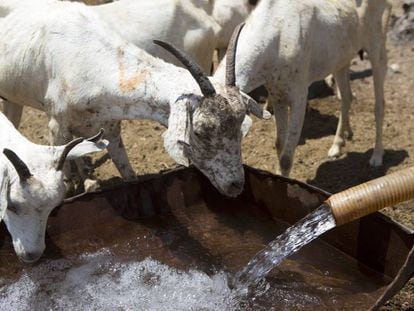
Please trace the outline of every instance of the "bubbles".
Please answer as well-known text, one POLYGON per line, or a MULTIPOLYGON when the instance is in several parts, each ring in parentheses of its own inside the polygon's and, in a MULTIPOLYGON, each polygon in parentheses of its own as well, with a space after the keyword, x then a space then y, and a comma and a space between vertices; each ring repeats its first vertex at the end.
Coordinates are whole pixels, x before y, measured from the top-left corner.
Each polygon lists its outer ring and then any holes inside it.
POLYGON ((198 270, 180 271, 163 264, 152 259, 146 259, 141 262, 120 263, 107 251, 102 251, 98 253, 85 255, 77 259, 50 261, 40 265, 23 274, 15 283, 3 286, 0 291, 0 310, 6 311, 43 310, 172 310, 238 310, 238 304, 235 294, 228 288, 227 277, 224 272, 219 272, 212 276, 198 270))

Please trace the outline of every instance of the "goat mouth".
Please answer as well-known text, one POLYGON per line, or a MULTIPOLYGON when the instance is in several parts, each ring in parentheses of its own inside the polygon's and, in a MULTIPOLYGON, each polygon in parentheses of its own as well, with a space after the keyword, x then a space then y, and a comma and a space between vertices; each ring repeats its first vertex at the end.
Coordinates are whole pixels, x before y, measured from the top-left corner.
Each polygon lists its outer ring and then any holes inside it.
POLYGON ((18 255, 18 256, 20 260, 21 261, 26 264, 32 264, 39 260, 42 255, 43 254, 27 254, 23 255, 18 255))
POLYGON ((217 187, 218 191, 223 195, 232 198, 234 198, 240 195, 242 192, 244 188, 244 185, 242 184, 236 186, 236 185, 231 184, 227 186, 223 188, 224 187, 217 187))

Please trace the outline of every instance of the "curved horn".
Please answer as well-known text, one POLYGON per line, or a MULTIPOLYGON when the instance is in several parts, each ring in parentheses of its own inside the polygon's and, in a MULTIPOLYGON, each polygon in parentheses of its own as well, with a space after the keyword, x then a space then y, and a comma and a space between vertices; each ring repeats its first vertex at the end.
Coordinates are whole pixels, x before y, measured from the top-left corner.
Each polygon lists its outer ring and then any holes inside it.
POLYGON ((192 60, 184 53, 176 48, 172 45, 170 43, 158 40, 153 40, 154 43, 162 47, 175 56, 189 71, 198 84, 202 92, 205 97, 209 97, 214 96, 216 92, 213 86, 210 81, 204 73, 201 67, 197 63, 192 60))
POLYGON ((65 145, 64 150, 63 150, 57 165, 56 169, 57 171, 61 171, 63 168, 63 166, 67 156, 69 153, 73 148, 84 140, 83 138, 77 138, 65 145))
POLYGON ((96 143, 100 141, 102 138, 104 134, 104 130, 102 127, 99 132, 95 135, 87 139, 87 141, 96 143))
POLYGON ((9 149, 5 148, 3 151, 4 155, 7 157, 14 167, 18 174, 21 181, 23 182, 33 176, 30 171, 26 164, 18 157, 16 153, 9 149))
POLYGON ((231 38, 229 42, 226 59, 226 76, 225 80, 226 86, 235 86, 236 84, 235 64, 236 58, 236 54, 237 42, 241 31, 245 24, 246 23, 240 23, 234 30, 231 38))

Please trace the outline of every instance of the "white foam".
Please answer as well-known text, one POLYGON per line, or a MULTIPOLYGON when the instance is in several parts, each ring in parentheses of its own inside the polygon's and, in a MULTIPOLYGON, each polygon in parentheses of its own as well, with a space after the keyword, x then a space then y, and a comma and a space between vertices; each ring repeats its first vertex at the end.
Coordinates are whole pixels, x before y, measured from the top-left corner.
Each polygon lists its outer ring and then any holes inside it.
POLYGON ((141 262, 120 263, 107 250, 70 260, 57 260, 38 265, 23 274, 19 280, 11 284, 2 286, 0 290, 0 310, 5 311, 42 310, 170 310, 234 310, 238 308, 237 300, 234 293, 228 288, 226 275, 222 272, 209 276, 203 272, 193 269, 187 272, 180 271, 151 259, 147 259, 141 262))

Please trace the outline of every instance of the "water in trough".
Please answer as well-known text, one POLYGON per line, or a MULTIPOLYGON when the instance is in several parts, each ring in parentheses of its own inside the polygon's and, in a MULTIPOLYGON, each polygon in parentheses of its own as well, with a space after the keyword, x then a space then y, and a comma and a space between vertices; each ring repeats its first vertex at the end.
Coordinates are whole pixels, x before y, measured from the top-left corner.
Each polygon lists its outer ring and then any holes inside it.
MULTIPOLYGON (((354 256, 350 256, 326 241, 322 239, 307 243, 332 226, 324 211, 316 212, 323 221, 312 220, 295 234, 291 228, 286 243, 296 242, 282 251, 277 245, 277 259, 258 261, 263 267, 248 265, 238 277, 257 284, 246 293, 228 283, 261 250, 295 222, 306 214, 297 204, 319 205, 325 198, 302 192, 299 186, 266 179, 261 187, 255 186, 255 192, 238 199, 224 199, 216 192, 208 191, 209 184, 197 184, 192 175, 184 175, 186 181, 167 181, 168 189, 157 179, 152 186, 139 187, 134 185, 64 205, 49 219, 46 251, 41 260, 33 266, 20 263, 12 250, 11 241, 4 226, 0 226, 0 310, 229 310, 310 310, 333 309, 365 310, 370 308, 391 281, 390 276, 375 267, 370 268, 354 256), (135 218, 141 206, 159 209, 169 207, 169 212, 144 219, 135 218), (288 254, 307 244, 294 254, 288 254)), ((261 181, 250 176, 252 185, 261 181)), ((393 244, 410 242, 396 239, 393 244)), ((275 251, 270 249, 269 256, 275 251)))
MULTIPOLYGON (((314 218, 310 219, 294 233, 290 228, 283 248, 279 238, 273 242, 251 262, 246 267, 239 277, 257 284, 247 293, 241 293, 240 288, 231 289, 227 281, 235 275, 224 267, 206 271, 205 266, 216 266, 206 258, 185 269, 174 267, 174 261, 159 262, 156 248, 152 250, 154 257, 141 258, 139 255, 146 245, 150 245, 152 237, 147 236, 147 240, 132 241, 129 236, 127 243, 120 243, 111 249, 105 248, 95 252, 90 252, 75 256, 52 260, 44 260, 38 265, 24 269, 17 280, 10 280, 0 275, 0 310, 6 311, 39 310, 220 310, 286 310, 297 309, 318 310, 323 307, 332 309, 346 307, 360 309, 373 300, 364 293, 379 289, 372 284, 384 284, 389 281, 370 269, 361 267, 360 263, 346 256, 325 242, 319 240, 306 246, 297 254, 289 257, 272 270, 282 258, 297 250, 323 232, 332 227, 331 220, 324 210, 319 210, 314 218), (132 256, 121 257, 118 253, 127 253, 132 256), (266 279, 258 280, 271 271, 266 279), (266 258, 263 254, 276 257, 266 258), (329 269, 324 265, 329 264, 329 269)), ((240 240, 236 246, 235 258, 246 252, 251 254, 251 246, 240 240)), ((185 246, 186 241, 177 242, 177 250, 171 248, 169 252, 179 253, 184 259, 187 255, 185 246)), ((289 225, 285 223, 277 221, 278 232, 282 233, 289 225)), ((178 237, 181 233, 179 228, 177 232, 165 233, 170 237, 178 237)))

